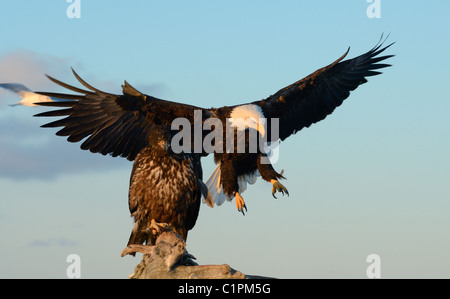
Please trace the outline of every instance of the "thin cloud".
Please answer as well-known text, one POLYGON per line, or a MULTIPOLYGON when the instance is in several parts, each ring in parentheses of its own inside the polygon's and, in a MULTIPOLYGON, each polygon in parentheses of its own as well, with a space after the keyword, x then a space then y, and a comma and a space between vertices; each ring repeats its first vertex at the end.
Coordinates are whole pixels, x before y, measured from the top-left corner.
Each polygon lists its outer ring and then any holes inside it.
MULTIPOLYGON (((65 78, 69 75, 68 68, 71 64, 80 65, 70 59, 66 58, 55 57, 50 55, 41 54, 28 50, 15 50, 17 51, 7 52, 0 56, 0 83, 20 83, 26 86, 32 90, 43 90, 51 88, 54 85, 44 74, 51 74, 60 78, 65 78)), ((0 100, 1 108, 7 104, 11 104, 15 103, 18 97, 10 92, 0 89, 0 100)))
MULTIPOLYGON (((111 93, 121 93, 121 82, 117 82, 110 79, 96 76, 83 71, 84 68, 82 63, 69 58, 64 58, 38 53, 28 50, 15 50, 17 51, 7 52, 0 56, 0 83, 19 83, 34 91, 53 91, 60 87, 48 79, 45 75, 48 74, 58 79, 78 86, 80 85, 73 76, 70 67, 74 67, 81 77, 92 83, 92 85, 111 93)), ((165 97, 171 92, 164 83, 156 83, 128 82, 142 92, 158 97, 165 97)), ((4 109, 7 104, 13 104, 17 102, 18 96, 9 91, 0 88, 0 109, 4 109)))
POLYGON ((15 117, 15 114, 0 117, 0 177, 17 180, 32 179, 43 179, 41 180, 53 179, 60 175, 78 173, 97 171, 104 171, 123 168, 131 168, 130 162, 125 159, 117 158, 95 154, 80 149, 80 143, 73 144, 66 141, 64 137, 54 136, 57 130, 40 128, 41 123, 38 118, 33 118, 31 112, 34 108, 22 107, 17 108, 28 108, 28 113, 24 113, 23 117, 15 117))
POLYGON ((141 92, 145 94, 151 95, 155 97, 160 97, 165 98, 170 92, 168 88, 164 83, 144 84, 134 84, 131 82, 129 82, 131 85, 141 92))
POLYGON ((63 238, 59 238, 53 239, 55 238, 49 238, 51 239, 41 240, 34 240, 29 243, 29 247, 46 247, 44 248, 53 247, 74 247, 78 245, 78 243, 72 240, 67 239, 63 238))
POLYGON ((125 159, 95 154, 80 149, 80 143, 68 143, 64 137, 55 136, 57 129, 49 128, 39 128, 44 123, 51 120, 33 117, 37 113, 41 112, 46 109, 42 107, 8 107, 0 111, 0 178, 6 178, 15 180, 36 179, 43 180, 54 179, 61 175, 114 170, 122 168, 131 170, 131 163, 125 159))
MULTIPOLYGON (((7 106, 16 102, 20 99, 16 94, 0 89, 0 177, 16 180, 35 179, 46 180, 55 178, 60 175, 94 171, 105 171, 122 167, 131 167, 125 159, 106 157, 80 150, 80 144, 70 144, 63 138, 55 136, 57 129, 41 129, 40 125, 51 120, 34 118, 33 115, 43 111, 43 107, 33 108, 19 106, 15 107, 7 106)), ((44 74, 50 74, 62 80, 66 80, 72 76, 69 66, 73 65, 79 68, 81 64, 68 59, 41 54, 27 50, 18 50, 0 55, 0 83, 19 83, 23 84, 32 90, 55 90, 56 85, 47 78, 44 74)))

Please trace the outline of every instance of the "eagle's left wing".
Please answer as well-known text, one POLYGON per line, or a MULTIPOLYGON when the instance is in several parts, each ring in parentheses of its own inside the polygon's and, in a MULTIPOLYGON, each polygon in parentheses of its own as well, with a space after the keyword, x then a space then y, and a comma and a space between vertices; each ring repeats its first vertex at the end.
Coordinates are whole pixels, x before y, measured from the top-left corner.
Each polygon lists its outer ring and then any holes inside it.
POLYGON ((349 96, 350 92, 354 90, 360 85, 367 82, 367 77, 380 74, 379 69, 391 66, 381 62, 393 56, 394 55, 378 56, 393 44, 383 47, 381 42, 366 53, 352 59, 342 61, 348 53, 348 51, 333 63, 316 71, 310 75, 280 90, 273 95, 263 100, 252 103, 261 106, 265 116, 269 120, 275 118, 279 118, 279 138, 283 140, 300 130, 323 119, 330 114, 349 96))

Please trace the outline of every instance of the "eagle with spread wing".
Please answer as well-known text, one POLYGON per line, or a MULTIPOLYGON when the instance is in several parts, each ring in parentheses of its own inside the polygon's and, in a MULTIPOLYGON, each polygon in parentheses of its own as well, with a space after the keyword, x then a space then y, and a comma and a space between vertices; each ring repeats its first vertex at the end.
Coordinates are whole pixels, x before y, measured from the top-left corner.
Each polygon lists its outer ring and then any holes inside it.
MULTIPOLYGON (((142 206, 152 209, 151 200, 168 206, 164 209, 149 211, 146 217, 159 221, 173 222, 176 217, 196 217, 197 207, 192 214, 179 215, 179 207, 185 204, 185 197, 175 195, 176 200, 165 201, 165 197, 178 190, 177 182, 166 179, 160 184, 154 182, 150 184, 144 183, 158 166, 162 171, 157 178, 184 176, 183 171, 190 170, 186 177, 193 182, 201 181, 201 176, 196 173, 197 166, 191 166, 162 170, 159 160, 150 156, 155 148, 152 132, 157 126, 169 126, 178 118, 186 119, 193 127, 198 120, 203 124, 210 119, 219 119, 224 126, 222 131, 224 135, 227 130, 226 123, 236 132, 246 132, 255 131, 269 143, 284 140, 293 134, 323 119, 330 114, 360 85, 367 82, 368 77, 380 74, 379 70, 391 65, 382 62, 394 55, 380 55, 393 44, 383 46, 384 40, 369 51, 352 59, 344 60, 349 50, 337 60, 302 79, 280 90, 265 99, 239 105, 216 108, 205 108, 164 100, 142 93, 134 88, 126 81, 122 86, 122 94, 112 94, 96 89, 86 82, 73 70, 74 75, 86 89, 82 89, 62 82, 49 76, 52 81, 76 93, 76 94, 40 92, 40 94, 65 100, 60 102, 38 103, 39 105, 63 108, 38 114, 37 116, 65 117, 42 126, 46 127, 63 127, 56 134, 60 136, 68 136, 67 140, 71 142, 82 142, 81 149, 105 155, 120 156, 135 161, 131 181, 130 192, 134 197, 130 201, 131 211, 142 206), (276 135, 267 129, 275 119, 278 123, 278 131, 276 135), (137 169, 145 166, 147 170, 144 174, 138 175, 137 169), (165 213, 172 213, 172 218, 165 218, 165 213)), ((260 146, 253 152, 248 151, 251 145, 246 138, 244 153, 236 150, 238 134, 234 134, 235 151, 223 150, 213 152, 217 167, 207 183, 212 199, 208 200, 209 204, 215 203, 219 205, 225 200, 235 199, 237 209, 242 212, 247 208, 241 194, 249 183, 253 183, 258 175, 272 184, 272 196, 277 191, 288 194, 287 190, 279 181, 283 176, 275 170, 267 158, 267 153, 260 146)), ((184 158, 199 162, 199 157, 210 154, 203 151, 194 156, 184 158)), ((192 228, 192 220, 190 226, 181 220, 179 231, 192 228)), ((200 138, 206 138, 204 132, 200 138)), ((139 237, 139 242, 146 238, 139 237)))

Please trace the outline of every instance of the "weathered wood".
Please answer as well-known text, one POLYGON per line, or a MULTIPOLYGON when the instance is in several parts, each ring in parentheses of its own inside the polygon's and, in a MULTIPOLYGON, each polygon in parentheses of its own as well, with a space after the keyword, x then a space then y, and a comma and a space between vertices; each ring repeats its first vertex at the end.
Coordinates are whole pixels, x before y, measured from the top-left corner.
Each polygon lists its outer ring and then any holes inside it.
POLYGON ((247 277, 242 273, 233 269, 228 265, 208 265, 186 266, 183 265, 175 267, 172 271, 161 267, 161 263, 160 263, 154 259, 149 258, 149 256, 144 256, 140 264, 135 268, 135 273, 129 277, 133 279, 244 279, 247 277))
POLYGON ((232 268, 228 264, 218 265, 197 265, 192 259, 196 259, 186 251, 186 243, 179 235, 172 231, 164 231, 158 236, 154 246, 133 244, 124 249, 121 255, 131 254, 137 252, 144 253, 141 261, 135 268, 135 272, 128 278, 137 279, 238 279, 261 278, 269 278, 258 276, 246 275, 232 268))

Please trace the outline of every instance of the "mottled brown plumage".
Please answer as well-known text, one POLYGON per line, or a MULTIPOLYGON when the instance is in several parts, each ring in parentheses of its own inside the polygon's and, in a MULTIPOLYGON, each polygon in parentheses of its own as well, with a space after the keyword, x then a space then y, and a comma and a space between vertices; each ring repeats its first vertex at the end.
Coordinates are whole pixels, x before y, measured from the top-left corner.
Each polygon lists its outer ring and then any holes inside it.
POLYGON ((131 174, 129 190, 129 206, 130 212, 135 222, 128 244, 155 244, 150 226, 152 221, 169 224, 186 241, 188 232, 195 226, 198 215, 202 193, 207 198, 207 190, 202 181, 202 171, 199 154, 176 154, 172 152, 170 144, 171 139, 169 127, 163 126, 151 129, 149 146, 140 151, 135 160, 131 174))

